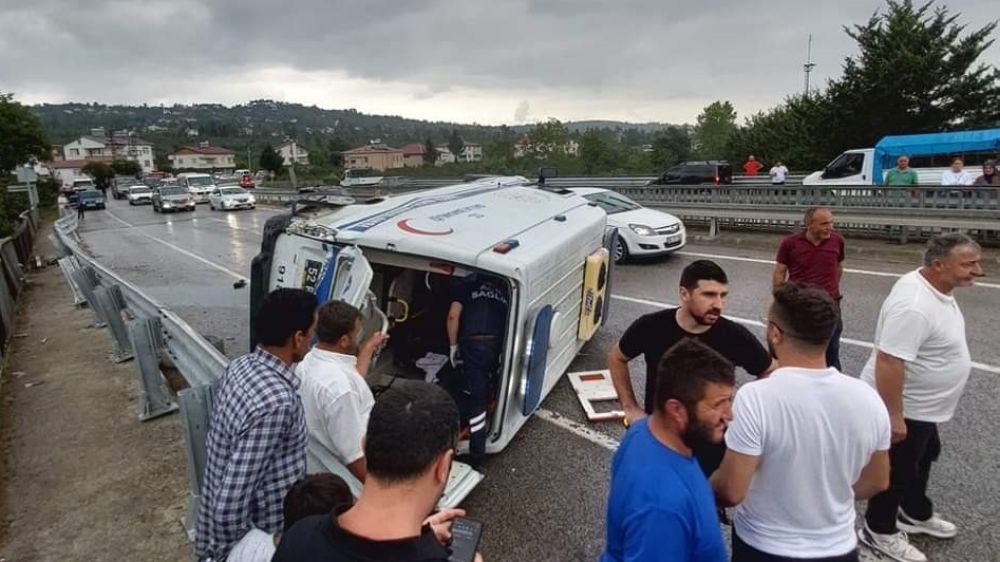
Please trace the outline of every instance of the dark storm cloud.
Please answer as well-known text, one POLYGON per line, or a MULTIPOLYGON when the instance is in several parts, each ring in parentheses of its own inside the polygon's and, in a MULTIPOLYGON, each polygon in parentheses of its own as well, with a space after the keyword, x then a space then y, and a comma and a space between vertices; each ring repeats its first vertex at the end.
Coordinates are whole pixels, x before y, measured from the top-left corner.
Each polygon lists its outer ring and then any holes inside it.
MULTIPOLYGON (((34 99, 132 101, 148 99, 195 98, 203 90, 207 102, 219 80, 233 81, 268 68, 289 67, 304 72, 338 71, 373 83, 402 82, 414 85, 412 97, 422 101, 456 88, 511 93, 511 111, 533 92, 588 101, 640 96, 652 101, 732 99, 743 113, 773 104, 801 88, 807 34, 814 34, 815 83, 838 73, 843 57, 854 51, 841 26, 863 21, 882 4, 868 0, 846 0, 836 3, 783 0, 754 1, 710 0, 699 2, 564 0, 483 1, 303 0, 276 3, 259 0, 95 0, 85 3, 69 0, 1 1, 0 14, 5 30, 0 36, 0 90, 25 93, 34 99)), ((995 16, 993 1, 971 0, 949 5, 974 27, 995 16)), ((992 61, 998 59, 996 46, 989 54, 992 61)))

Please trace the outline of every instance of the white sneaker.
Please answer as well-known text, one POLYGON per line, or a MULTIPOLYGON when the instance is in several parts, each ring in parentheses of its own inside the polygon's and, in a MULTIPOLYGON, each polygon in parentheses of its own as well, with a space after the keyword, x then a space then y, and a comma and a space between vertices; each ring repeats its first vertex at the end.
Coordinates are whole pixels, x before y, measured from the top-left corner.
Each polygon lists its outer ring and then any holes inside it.
POLYGON ((910 544, 905 533, 900 531, 894 534, 879 534, 871 532, 865 524, 858 532, 858 539, 864 544, 881 554, 899 562, 927 562, 927 557, 919 550, 910 544))
POLYGON ((900 508, 897 520, 897 527, 902 530, 910 534, 923 534, 938 538, 945 539, 954 538, 957 534, 958 530, 956 525, 945 520, 935 513, 927 521, 921 521, 911 518, 900 508))

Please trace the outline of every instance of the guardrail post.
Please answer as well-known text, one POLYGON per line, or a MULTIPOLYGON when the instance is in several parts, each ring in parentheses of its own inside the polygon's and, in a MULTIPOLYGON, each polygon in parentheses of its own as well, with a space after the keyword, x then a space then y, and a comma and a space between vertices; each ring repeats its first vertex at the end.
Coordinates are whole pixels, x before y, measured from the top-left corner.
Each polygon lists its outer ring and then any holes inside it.
POLYGON ((207 461, 207 438, 212 406, 212 386, 202 385, 181 390, 178 395, 187 462, 187 469, 190 488, 186 514, 183 523, 185 529, 190 539, 194 541, 200 498, 200 490, 207 461))
POLYGON ((133 352, 127 329, 122 317, 120 308, 111 288, 97 287, 94 292, 96 300, 96 304, 101 310, 113 337, 113 349, 112 358, 114 362, 120 363, 133 358, 133 352))
POLYGON ((79 306, 86 302, 84 297, 80 290, 77 286, 73 274, 79 267, 75 257, 71 255, 58 260, 58 264, 63 275, 72 292, 74 302, 74 306, 79 306))
POLYGON ((719 219, 715 217, 711 217, 709 225, 709 238, 714 238, 718 235, 719 231, 719 219))
POLYGON ((74 270, 72 274, 77 287, 83 295, 88 305, 94 314, 95 318, 95 322, 94 327, 99 328, 105 327, 107 323, 103 316, 103 312, 100 307, 96 305, 96 297, 94 292, 99 284, 93 269, 88 266, 74 270))
POLYGON ((146 421, 177 411, 178 406, 169 396, 164 379, 159 367, 159 353, 162 346, 161 325, 159 318, 138 318, 130 323, 128 329, 135 360, 135 365, 141 392, 138 408, 139 420, 146 421))

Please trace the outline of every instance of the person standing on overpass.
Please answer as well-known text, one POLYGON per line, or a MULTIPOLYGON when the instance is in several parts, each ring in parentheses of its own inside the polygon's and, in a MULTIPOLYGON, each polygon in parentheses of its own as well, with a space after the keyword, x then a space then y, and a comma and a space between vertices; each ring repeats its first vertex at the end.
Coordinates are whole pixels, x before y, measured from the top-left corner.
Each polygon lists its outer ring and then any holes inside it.
POLYGON ((973 286, 976 278, 983 276, 980 247, 972 238, 960 233, 947 233, 931 239, 925 252, 922 267, 899 278, 881 307, 876 328, 873 351, 860 377, 876 388, 884 400, 890 415, 893 446, 890 451, 891 487, 869 500, 863 528, 858 531, 860 540, 875 550, 902 562, 924 562, 927 557, 909 543, 905 533, 929 535, 938 538, 951 538, 957 535, 957 527, 937 514, 927 491, 932 464, 942 451, 937 425, 952 419, 971 370, 971 359, 967 343, 964 317, 952 293, 956 288, 973 286))
POLYGON ((780 161, 777 161, 774 166, 770 169, 769 173, 772 185, 784 185, 786 181, 786 178, 789 172, 788 168, 780 161))
POLYGON ((757 176, 759 171, 763 166, 760 162, 756 160, 754 155, 749 155, 747 160, 743 166, 745 176, 757 176))
POLYGON ((909 167, 909 156, 903 155, 897 159, 897 167, 888 171, 886 175, 885 182, 886 186, 913 186, 918 185, 919 181, 918 175, 916 171, 909 167))
POLYGON ((809 559, 815 562, 856 562, 858 558, 854 503, 887 489, 889 482, 890 423, 888 413, 877 392, 864 383, 827 365, 826 346, 838 323, 839 311, 830 295, 818 287, 791 282, 776 289, 766 320, 768 343, 782 366, 764 380, 741 387, 733 404, 733 421, 725 437, 727 449, 722 465, 711 478, 718 502, 724 505, 737 505, 733 525, 733 562, 778 562, 809 559))
MULTIPOLYGON (((722 316, 729 292, 728 278, 720 266, 710 260, 697 260, 686 266, 681 275, 679 291, 681 306, 644 315, 631 324, 618 343, 609 351, 607 361, 616 393, 624 411, 627 426, 654 412, 657 366, 665 351, 686 338, 697 339, 752 375, 759 377, 765 376, 777 366, 768 352, 747 328, 722 316), (631 382, 628 363, 640 354, 644 356, 646 366, 645 389, 643 406, 639 407, 631 382)), ((695 454, 706 474, 711 474, 719 465, 726 448, 720 443, 700 443, 695 448, 695 454)))
POLYGON ((839 345, 843 327, 840 302, 842 298, 840 291, 840 282, 843 272, 843 262, 845 258, 845 241, 833 228, 833 214, 829 209, 821 207, 811 207, 804 215, 804 229, 788 236, 783 239, 778 250, 772 281, 773 288, 777 289, 789 281, 813 284, 825 290, 834 300, 837 305, 838 317, 836 329, 829 341, 826 353, 827 365, 841 371, 839 355, 839 345))

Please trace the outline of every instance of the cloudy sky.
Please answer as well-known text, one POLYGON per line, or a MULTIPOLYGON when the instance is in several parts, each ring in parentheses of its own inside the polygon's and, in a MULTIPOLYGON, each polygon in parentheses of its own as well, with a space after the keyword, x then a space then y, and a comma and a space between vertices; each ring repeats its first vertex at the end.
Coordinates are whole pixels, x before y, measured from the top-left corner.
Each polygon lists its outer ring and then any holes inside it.
MULTIPOLYGON (((564 120, 611 119, 634 121, 692 122, 700 109, 715 99, 731 99, 742 116, 774 105, 789 93, 801 91, 808 33, 813 35, 814 85, 838 74, 844 57, 855 52, 841 26, 864 21, 884 4, 876 0, 708 0, 680 2, 673 0, 305 0, 270 2, 247 0, 0 0, 0 91, 12 92, 24 103, 77 101, 140 104, 213 102, 230 105, 263 98, 419 118, 490 124, 529 122, 552 117, 564 120)), ((996 0, 955 0, 948 4, 972 28, 999 16, 996 0)), ((1000 62, 1000 46, 994 46, 984 59, 1000 62)))

